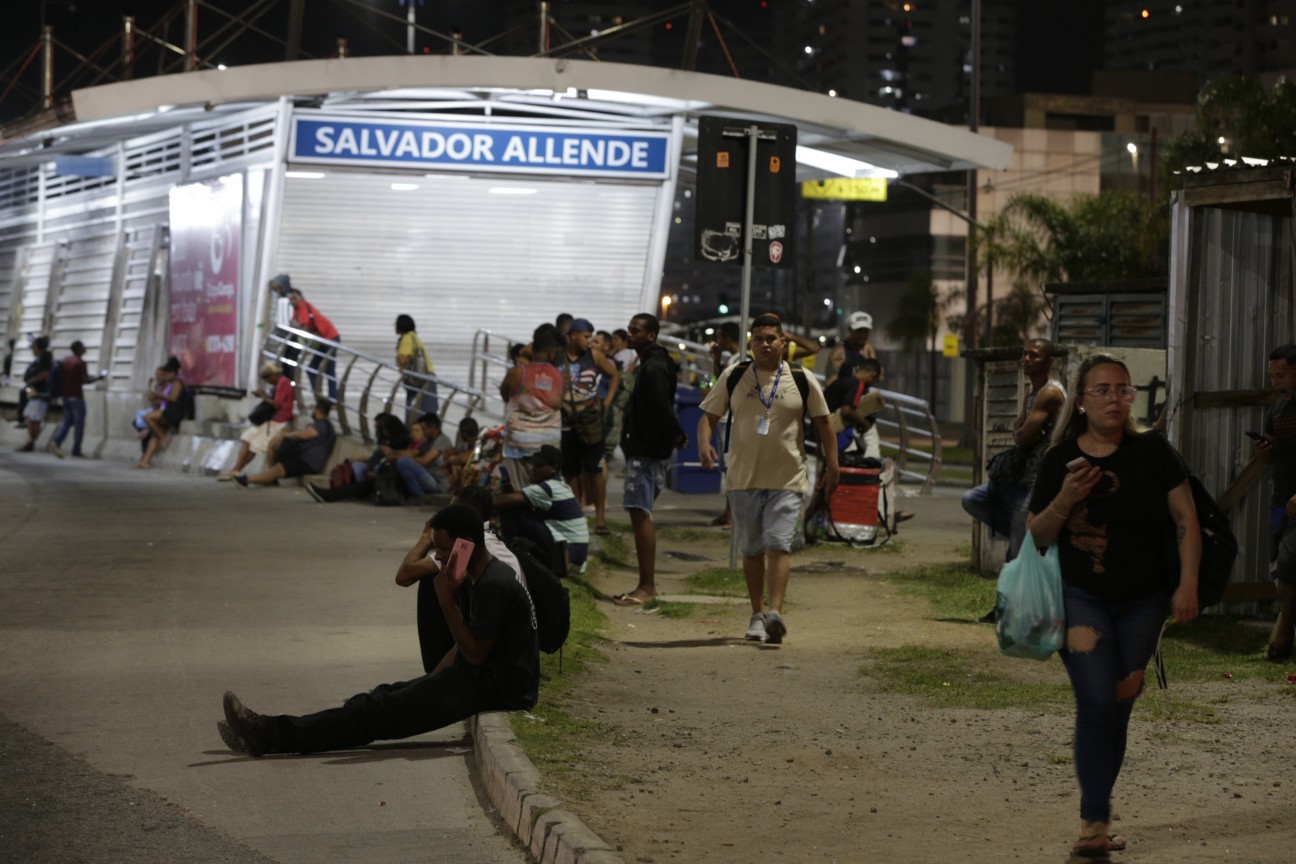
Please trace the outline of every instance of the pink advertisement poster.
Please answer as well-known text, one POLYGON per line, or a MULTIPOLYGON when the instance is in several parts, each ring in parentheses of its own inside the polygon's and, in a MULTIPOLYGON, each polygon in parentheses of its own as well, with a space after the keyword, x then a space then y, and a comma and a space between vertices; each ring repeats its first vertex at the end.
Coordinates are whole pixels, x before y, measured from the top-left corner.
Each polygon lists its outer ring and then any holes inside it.
POLYGON ((232 175, 211 181, 176 187, 170 191, 169 207, 171 248, 169 305, 170 309, 169 349, 182 363, 184 380, 193 386, 236 387, 238 383, 238 284, 243 188, 242 175, 232 175))

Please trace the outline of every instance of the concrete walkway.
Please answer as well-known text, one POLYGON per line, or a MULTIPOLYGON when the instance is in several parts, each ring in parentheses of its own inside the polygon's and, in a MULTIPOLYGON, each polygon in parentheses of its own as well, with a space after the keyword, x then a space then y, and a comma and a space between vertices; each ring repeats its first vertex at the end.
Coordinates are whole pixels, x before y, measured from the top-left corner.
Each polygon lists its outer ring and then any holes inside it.
POLYGON ((0 845, 4 860, 28 862, 388 862, 522 862, 527 854, 493 816, 471 769, 473 742, 462 725, 410 740, 352 752, 256 760, 231 755, 215 732, 223 689, 235 689, 249 706, 264 712, 303 712, 336 705, 355 692, 421 672, 414 618, 414 591, 393 584, 394 568, 430 513, 426 509, 317 505, 299 488, 249 490, 172 470, 138 471, 124 463, 13 453, 14 434, 0 453, 0 790, 0 845))

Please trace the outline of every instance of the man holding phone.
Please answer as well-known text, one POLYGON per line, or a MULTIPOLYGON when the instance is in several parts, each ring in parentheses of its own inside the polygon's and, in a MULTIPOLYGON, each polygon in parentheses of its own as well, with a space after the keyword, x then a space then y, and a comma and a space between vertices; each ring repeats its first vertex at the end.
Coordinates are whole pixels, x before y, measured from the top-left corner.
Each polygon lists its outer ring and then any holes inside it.
POLYGON ((1254 441, 1255 450, 1271 464, 1273 484, 1270 521, 1271 539, 1271 564, 1279 602, 1279 611, 1266 650, 1266 660, 1279 663, 1289 660, 1293 654, 1293 644, 1296 639, 1296 397, 1296 346, 1290 343, 1274 349, 1268 357, 1268 372, 1271 384, 1279 394, 1279 399, 1266 413, 1262 434, 1247 433, 1254 441))
POLYGON ((223 695, 224 720, 217 723, 218 731, 229 749, 257 757, 270 753, 308 753, 357 748, 374 741, 405 738, 442 728, 483 711, 530 709, 538 699, 539 665, 536 616, 529 596, 511 569, 487 551, 480 516, 469 507, 451 504, 431 519, 432 541, 440 567, 433 577, 434 590, 455 644, 431 673, 408 681, 381 685, 366 693, 357 694, 338 707, 303 716, 288 715, 268 716, 251 711, 230 691, 223 695))

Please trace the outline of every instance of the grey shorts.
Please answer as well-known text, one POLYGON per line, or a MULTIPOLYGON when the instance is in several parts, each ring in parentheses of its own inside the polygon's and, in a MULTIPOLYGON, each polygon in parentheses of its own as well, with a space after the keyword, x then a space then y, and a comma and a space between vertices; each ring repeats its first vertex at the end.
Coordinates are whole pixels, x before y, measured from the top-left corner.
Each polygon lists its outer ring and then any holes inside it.
POLYGON ((42 423, 45 419, 49 410, 50 404, 48 400, 39 398, 30 398, 24 409, 23 418, 38 423, 42 423))
POLYGON ((765 550, 790 552, 803 502, 803 494, 794 491, 763 489, 730 490, 727 494, 732 513, 732 523, 737 539, 738 550, 747 557, 759 555, 765 550))
POLYGON ((642 457, 628 457, 624 485, 623 510, 640 509, 651 514, 655 500, 665 486, 667 460, 642 457))

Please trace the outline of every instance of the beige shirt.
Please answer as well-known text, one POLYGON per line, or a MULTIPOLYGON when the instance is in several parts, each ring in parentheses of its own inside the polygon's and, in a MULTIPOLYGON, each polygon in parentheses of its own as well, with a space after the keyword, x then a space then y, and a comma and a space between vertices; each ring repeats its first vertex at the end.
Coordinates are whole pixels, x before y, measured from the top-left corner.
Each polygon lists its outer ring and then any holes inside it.
MULTIPOLYGON (((707 413, 723 417, 732 408, 733 417, 726 463, 726 488, 730 490, 755 489, 787 490, 807 494, 808 488, 804 442, 803 413, 810 418, 827 416, 829 412, 821 387, 813 375, 807 374, 809 406, 803 406, 789 363, 784 360, 777 393, 768 411, 760 397, 769 401, 771 387, 778 373, 761 371, 753 364, 747 367, 733 392, 733 404, 729 403, 727 382, 738 366, 727 367, 700 406, 707 413), (760 420, 768 415, 768 434, 759 434, 760 420)), ((722 423, 719 445, 724 447, 722 423)))

